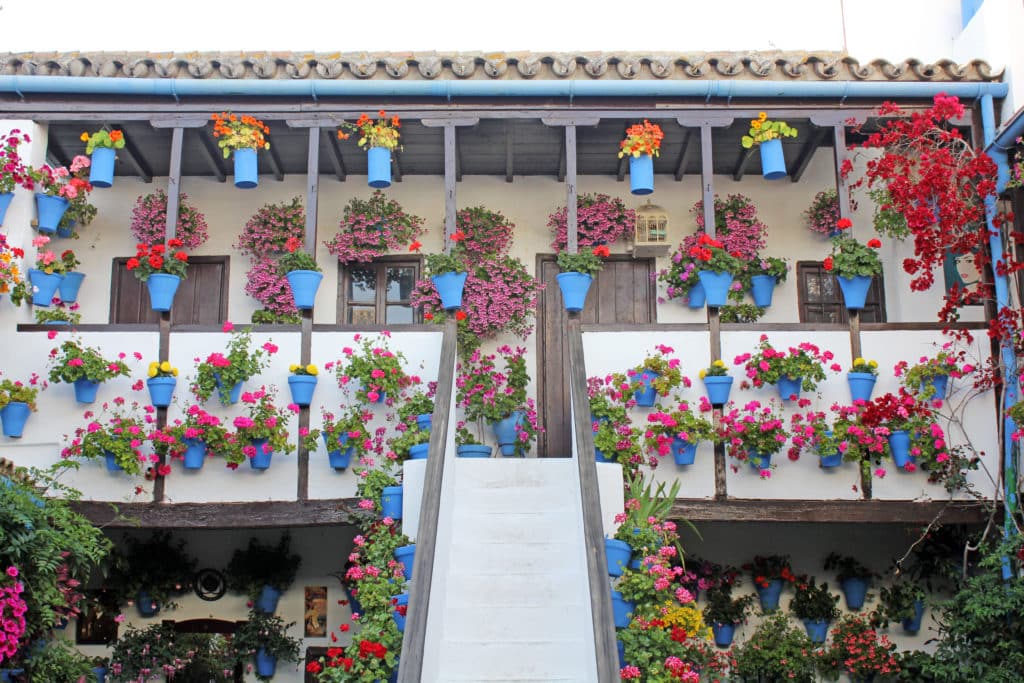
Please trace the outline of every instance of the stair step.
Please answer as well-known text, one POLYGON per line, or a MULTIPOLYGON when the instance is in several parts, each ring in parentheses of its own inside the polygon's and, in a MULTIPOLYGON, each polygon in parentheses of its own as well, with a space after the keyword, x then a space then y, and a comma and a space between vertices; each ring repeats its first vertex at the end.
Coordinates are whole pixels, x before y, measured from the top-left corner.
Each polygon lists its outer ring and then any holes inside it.
POLYGON ((579 566, 579 554, 581 550, 577 544, 539 542, 539 543, 506 544, 494 543, 461 543, 456 541, 450 545, 448 573, 469 572, 476 574, 499 575, 522 574, 543 574, 555 567, 566 567, 573 568, 579 566))
POLYGON ((563 542, 568 543, 580 540, 581 533, 575 518, 567 514, 538 512, 486 514, 459 514, 457 510, 454 516, 452 532, 453 542, 463 542, 520 543, 563 542))
POLYGON ((476 606, 458 607, 446 607, 444 611, 444 634, 447 639, 459 641, 503 641, 507 642, 549 640, 561 641, 584 637, 593 628, 582 610, 557 606, 526 607, 517 605, 502 608, 499 615, 476 606), (574 619, 566 619, 569 614, 573 615, 574 619))
POLYGON ((444 680, 485 680, 478 672, 487 672, 490 680, 539 680, 546 681, 562 679, 578 680, 585 665, 584 659, 587 648, 581 639, 567 640, 540 640, 509 642, 481 642, 465 640, 445 640, 441 642, 438 654, 440 662, 444 662, 444 680))
POLYGON ((456 487, 461 490, 468 485, 472 488, 502 489, 515 488, 529 489, 550 487, 565 488, 574 483, 574 474, 572 468, 576 466, 572 460, 560 460, 544 458, 492 458, 490 459, 461 459, 456 461, 456 487))
POLYGON ((561 512, 574 517, 576 513, 576 501, 564 485, 550 488, 504 489, 458 487, 457 495, 451 504, 457 513, 468 514, 477 511, 486 511, 494 513, 513 513, 528 510, 538 512, 561 512))
MULTIPOLYGON (((500 620, 504 621, 504 607, 530 607, 561 606, 568 608, 579 607, 584 604, 584 591, 579 578, 574 572, 559 571, 533 575, 508 575, 497 581, 493 575, 454 573, 448 575, 448 594, 447 607, 478 607, 485 612, 490 608, 499 608, 503 611, 500 620)), ((484 617, 492 619, 497 615, 491 614, 484 617)))

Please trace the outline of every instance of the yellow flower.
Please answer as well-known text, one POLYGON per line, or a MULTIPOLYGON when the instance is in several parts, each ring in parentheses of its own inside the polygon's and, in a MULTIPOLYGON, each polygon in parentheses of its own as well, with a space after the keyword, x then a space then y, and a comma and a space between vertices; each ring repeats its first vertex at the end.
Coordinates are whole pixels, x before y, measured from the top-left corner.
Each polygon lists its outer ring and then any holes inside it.
POLYGON ((88 132, 83 132, 80 136, 80 140, 83 142, 88 142, 90 136, 88 132))
POLYGON ((173 376, 176 377, 178 376, 179 372, 177 368, 172 368, 172 372, 171 370, 173 376))
POLYGON ((767 114, 764 112, 760 112, 758 116, 758 119, 763 122, 767 119, 767 114))
POLYGON ((865 359, 861 357, 857 357, 859 358, 854 359, 853 363, 855 366, 858 365, 862 365, 866 363, 865 359))
POLYGON ((289 372, 294 373, 298 370, 299 366, 296 364, 291 364, 289 367, 289 372))
POLYGON ((306 366, 306 372, 310 375, 316 376, 319 373, 317 368, 314 364, 310 364, 306 366))
POLYGON ((705 369, 701 369, 698 374, 700 379, 704 379, 707 374, 707 372, 705 369))
POLYGON ((151 366, 148 371, 148 376, 151 378, 155 377, 158 373, 158 372, 157 368, 151 366))
POLYGON ((878 366, 878 362, 874 360, 870 360, 868 364, 870 368, 877 368, 878 366))
POLYGON ((715 360, 712 365, 715 367, 723 368, 726 366, 724 362, 720 358, 719 360, 715 360))
POLYGON ((160 370, 166 373, 171 372, 172 368, 171 364, 167 361, 163 361, 160 365, 160 370))

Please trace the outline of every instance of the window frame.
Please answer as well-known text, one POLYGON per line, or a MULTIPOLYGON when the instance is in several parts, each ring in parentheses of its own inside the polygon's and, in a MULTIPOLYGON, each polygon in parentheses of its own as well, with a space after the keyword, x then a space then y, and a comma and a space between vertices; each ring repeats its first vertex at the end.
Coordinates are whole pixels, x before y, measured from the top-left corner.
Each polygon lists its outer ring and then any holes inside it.
MULTIPOLYGON (((220 288, 220 302, 218 310, 218 321, 198 324, 221 324, 228 319, 230 287, 230 255, 206 255, 198 256, 189 255, 189 265, 216 264, 222 265, 223 271, 220 288)), ((129 323, 114 320, 121 294, 121 279, 118 272, 125 267, 130 257, 113 257, 111 271, 108 323, 112 325, 135 324, 150 324, 146 321, 136 321, 129 323)), ((172 324, 194 324, 174 321, 173 316, 174 308, 172 306, 172 324)), ((145 282, 139 281, 145 297, 149 296, 145 292, 145 282)))
POLYGON ((386 325, 390 327, 421 324, 423 311, 411 306, 411 300, 395 301, 388 302, 386 282, 381 287, 381 280, 386 277, 387 267, 402 266, 410 266, 414 268, 414 281, 418 282, 422 278, 423 266, 423 257, 414 255, 388 255, 375 258, 371 261, 346 264, 338 263, 338 283, 336 320, 343 325, 359 325, 363 324, 386 325), (373 323, 361 323, 349 322, 347 314, 350 306, 360 306, 367 307, 371 304, 364 302, 350 302, 348 294, 351 267, 374 268, 377 272, 374 307, 375 311, 375 319, 373 323), (413 320, 408 323, 386 323, 387 305, 392 305, 408 303, 413 314, 413 320))
MULTIPOLYGON (((798 300, 798 314, 799 322, 805 324, 848 324, 850 320, 849 309, 845 307, 838 280, 835 284, 835 290, 838 294, 837 300, 839 315, 835 323, 826 323, 826 321, 809 321, 807 313, 810 306, 819 304, 809 302, 805 276, 808 271, 814 271, 816 274, 825 270, 821 261, 797 261, 795 271, 798 300)), ((873 310, 873 305, 877 303, 878 319, 869 321, 862 319, 863 322, 883 323, 887 322, 884 280, 884 275, 880 274, 872 278, 872 284, 869 290, 867 302, 864 310, 873 310), (872 292, 877 292, 877 302, 872 297, 872 292)))

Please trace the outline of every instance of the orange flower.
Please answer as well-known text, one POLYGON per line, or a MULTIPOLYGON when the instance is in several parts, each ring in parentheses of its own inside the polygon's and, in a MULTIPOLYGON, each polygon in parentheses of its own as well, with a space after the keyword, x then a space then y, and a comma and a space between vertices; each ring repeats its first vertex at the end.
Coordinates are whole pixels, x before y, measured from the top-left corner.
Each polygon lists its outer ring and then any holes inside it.
POLYGON ((386 113, 385 110, 379 110, 378 113, 379 116, 383 118, 386 117, 386 113))
POLYGON ((109 136, 112 141, 117 142, 123 138, 123 132, 120 130, 114 130, 110 132, 109 136))
POLYGON ((337 138, 341 140, 345 140, 349 139, 350 135, 342 130, 339 129, 337 132, 337 138))
POLYGON ((80 136, 80 140, 83 142, 88 142, 90 136, 88 132, 83 132, 80 136))

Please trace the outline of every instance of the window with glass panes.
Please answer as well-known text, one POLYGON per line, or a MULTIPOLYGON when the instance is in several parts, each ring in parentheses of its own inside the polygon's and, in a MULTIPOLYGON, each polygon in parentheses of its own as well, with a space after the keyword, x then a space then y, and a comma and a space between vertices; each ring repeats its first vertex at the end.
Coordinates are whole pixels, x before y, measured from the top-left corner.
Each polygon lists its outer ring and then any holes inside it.
MULTIPOLYGON (((839 285, 834 275, 824 269, 823 264, 819 262, 797 262, 797 273, 800 322, 811 323, 821 322, 828 323, 844 323, 850 320, 839 285)), ((865 308, 860 311, 860 321, 865 322, 886 322, 882 276, 873 277, 866 301, 865 308)))
POLYGON ((339 287, 339 322, 346 324, 411 324, 419 321, 418 314, 411 306, 411 295, 420 272, 420 259, 394 258, 384 257, 369 263, 356 263, 340 266, 339 287))

